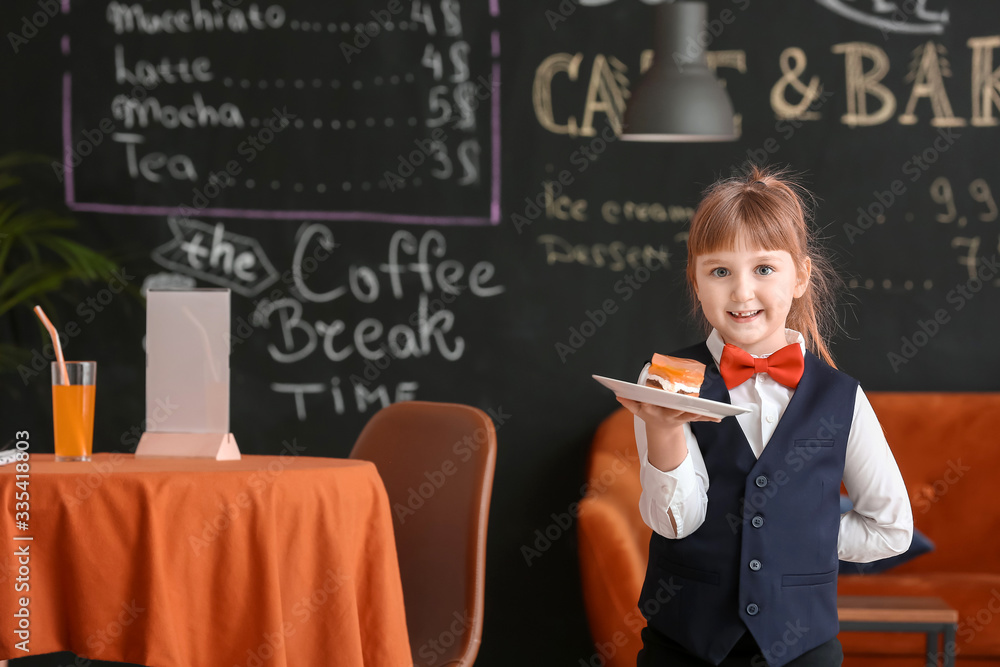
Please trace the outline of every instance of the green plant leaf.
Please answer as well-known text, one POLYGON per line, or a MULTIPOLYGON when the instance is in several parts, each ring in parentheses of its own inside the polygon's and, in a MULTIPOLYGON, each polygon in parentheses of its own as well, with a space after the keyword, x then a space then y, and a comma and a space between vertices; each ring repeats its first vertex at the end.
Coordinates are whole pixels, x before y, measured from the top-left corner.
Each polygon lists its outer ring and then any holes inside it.
POLYGON ((8 215, 19 208, 20 202, 2 209, 0 216, 0 234, 5 235, 0 238, 0 278, 4 278, 6 262, 9 254, 17 247, 24 247, 30 256, 38 260, 37 246, 39 238, 33 238, 43 232, 55 230, 73 229, 77 223, 71 218, 55 216, 45 210, 27 211, 12 216, 8 215))
POLYGON ((4 172, 0 172, 0 190, 6 189, 22 183, 21 179, 12 174, 4 172))
POLYGON ((2 228, 10 217, 16 212, 18 207, 16 203, 4 201, 0 201, 0 228, 2 228))
POLYGON ((7 294, 21 289, 32 281, 34 276, 45 272, 38 264, 26 262, 20 265, 0 282, 0 298, 5 298, 7 294))
POLYGON ((17 369, 18 365, 25 364, 30 361, 32 355, 29 351, 14 345, 0 343, 0 373, 9 372, 17 369))
MULTIPOLYGON (((53 321, 57 323, 59 312, 49 297, 65 293, 68 284, 110 279, 120 267, 116 260, 71 238, 67 234, 78 227, 78 223, 72 216, 50 210, 15 195, 28 180, 38 178, 44 173, 51 179, 52 171, 28 167, 38 165, 50 165, 53 161, 52 157, 28 152, 14 152, 0 156, 0 212, 0 318, 17 306, 44 305, 53 321)), ((0 343, 0 374, 18 366, 10 360, 24 357, 25 350, 9 343, 0 343)), ((138 298, 138 290, 127 289, 138 298)))
POLYGON ((3 223, 2 231, 15 237, 27 233, 38 233, 48 231, 73 229, 78 225, 73 218, 56 215, 44 209, 35 209, 22 212, 8 219, 3 223))
POLYGON ((74 271, 73 276, 85 281, 101 279, 110 279, 117 265, 102 254, 92 250, 76 242, 57 236, 45 234, 37 237, 38 243, 58 254, 74 271))
POLYGON ((20 151, 9 153, 4 155, 0 155, 0 171, 12 169, 33 164, 49 164, 54 161, 52 157, 37 153, 20 151))
POLYGON ((14 215, 23 203, 22 201, 2 201, 3 211, 3 215, 0 219, 0 227, 8 236, 12 234, 12 232, 6 228, 10 225, 14 215))
POLYGON ((54 272, 37 271, 35 276, 22 287, 16 293, 0 302, 0 316, 14 306, 35 296, 48 292, 58 290, 70 272, 66 270, 54 272))

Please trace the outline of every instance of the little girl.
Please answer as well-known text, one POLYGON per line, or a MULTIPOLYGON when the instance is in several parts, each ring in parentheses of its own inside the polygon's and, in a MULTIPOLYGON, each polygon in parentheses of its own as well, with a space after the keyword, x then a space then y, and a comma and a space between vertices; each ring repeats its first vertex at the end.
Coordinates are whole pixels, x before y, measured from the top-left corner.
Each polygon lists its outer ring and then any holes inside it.
MULTIPOLYGON (((707 364, 700 397, 748 408, 750 412, 721 420, 619 398, 635 416, 635 433, 641 468, 640 516, 652 529, 647 570, 639 604, 647 621, 637 665, 663 667, 725 665, 763 667, 838 666, 843 662, 836 603, 838 559, 866 562, 903 553, 912 541, 912 515, 904 483, 876 416, 857 380, 837 370, 824 339, 834 315, 833 286, 837 278, 815 247, 807 227, 805 206, 799 188, 782 172, 751 166, 739 177, 721 180, 708 189, 692 220, 688 240, 687 280, 696 316, 701 314, 708 340, 668 354, 707 364), (841 516, 839 502, 842 479, 855 508, 841 516)), ((638 382, 645 385, 648 363, 638 382)))

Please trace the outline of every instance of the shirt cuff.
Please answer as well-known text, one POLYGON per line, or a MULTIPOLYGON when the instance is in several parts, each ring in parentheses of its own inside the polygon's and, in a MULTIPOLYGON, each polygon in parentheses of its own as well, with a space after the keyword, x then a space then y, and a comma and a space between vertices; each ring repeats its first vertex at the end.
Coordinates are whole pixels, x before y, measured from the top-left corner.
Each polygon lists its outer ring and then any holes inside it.
POLYGON ((683 519, 687 498, 683 490, 697 488, 697 480, 691 455, 689 450, 681 463, 671 471, 662 471, 649 463, 648 456, 640 462, 640 480, 643 492, 649 500, 652 507, 665 514, 669 511, 675 520, 677 536, 684 535, 684 526, 683 519))

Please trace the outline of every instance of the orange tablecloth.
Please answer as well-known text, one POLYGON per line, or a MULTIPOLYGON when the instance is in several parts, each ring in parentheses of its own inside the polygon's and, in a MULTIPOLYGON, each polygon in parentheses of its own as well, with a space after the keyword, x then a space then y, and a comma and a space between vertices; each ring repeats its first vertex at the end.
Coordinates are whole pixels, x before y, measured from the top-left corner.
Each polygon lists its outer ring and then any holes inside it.
POLYGON ((296 456, 246 456, 240 461, 184 459, 139 459, 123 454, 96 454, 91 462, 56 463, 51 454, 31 455, 29 527, 19 531, 15 521, 15 465, 0 466, 0 496, 3 508, 0 567, 0 659, 27 655, 14 646, 20 596, 29 596, 30 654, 68 650, 91 659, 129 662, 156 667, 313 667, 351 665, 398 667, 412 664, 389 503, 376 467, 368 462, 296 456), (28 592, 16 592, 20 565, 15 550, 29 546, 28 592), (14 541, 15 536, 31 536, 32 541, 14 541))

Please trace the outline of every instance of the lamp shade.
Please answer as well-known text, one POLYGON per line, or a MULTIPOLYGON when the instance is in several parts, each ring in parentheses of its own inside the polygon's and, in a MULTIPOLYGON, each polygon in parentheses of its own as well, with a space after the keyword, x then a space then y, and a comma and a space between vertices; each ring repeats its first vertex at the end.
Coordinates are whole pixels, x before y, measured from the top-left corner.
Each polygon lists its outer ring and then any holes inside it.
POLYGON ((727 93, 708 67, 705 49, 700 40, 705 33, 708 6, 703 1, 662 2, 656 9, 655 22, 654 61, 632 93, 624 114, 622 139, 631 141, 682 142, 730 141, 736 139, 733 108, 727 93))

